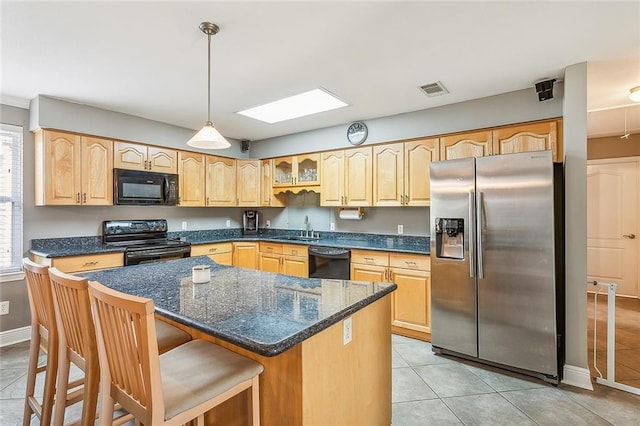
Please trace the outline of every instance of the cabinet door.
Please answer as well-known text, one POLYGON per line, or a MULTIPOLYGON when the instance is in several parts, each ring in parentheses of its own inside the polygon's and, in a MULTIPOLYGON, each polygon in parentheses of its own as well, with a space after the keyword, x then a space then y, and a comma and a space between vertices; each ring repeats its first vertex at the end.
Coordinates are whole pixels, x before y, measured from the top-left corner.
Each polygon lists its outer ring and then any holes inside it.
POLYGON ((205 206, 204 192, 205 182, 205 164, 204 155, 184 151, 180 151, 178 154, 179 193, 180 201, 180 206, 205 206))
POLYGON ((404 160, 404 152, 403 143, 390 144, 373 146, 373 206, 401 206, 403 192, 404 160))
POLYGON ((260 201, 261 206, 282 207, 286 206, 286 195, 282 194, 273 194, 273 160, 269 159, 264 159, 262 162, 261 172, 262 176, 262 181, 260 187, 261 198, 260 201))
POLYGON ((548 121, 550 122, 533 123, 501 128, 493 131, 494 153, 499 154, 504 154, 535 151, 554 150, 554 158, 557 151, 557 126, 556 121, 548 121))
POLYGON ((175 174, 177 173, 177 151, 175 150, 165 149, 152 146, 149 146, 147 158, 148 164, 148 170, 156 172, 175 174))
POLYGON ((222 157, 210 156, 206 156, 206 206, 237 206, 236 181, 236 163, 234 159, 222 157))
POLYGON ((392 293, 392 325, 398 327, 404 328, 424 333, 430 333, 430 273, 426 271, 412 270, 397 268, 390 268, 390 281, 396 283, 398 287, 396 291, 392 293))
POLYGON ((82 204, 89 205, 113 205, 113 141, 98 138, 86 137, 81 138, 82 153, 81 157, 82 161, 81 173, 82 195, 82 204))
POLYGON ((306 278, 308 277, 308 258, 302 257, 298 257, 282 255, 282 259, 281 272, 283 274, 306 278))
POLYGON ((351 263, 350 268, 350 279, 356 281, 365 281, 386 282, 386 279, 388 271, 388 267, 359 264, 355 263, 351 263))
POLYGON ((237 180, 237 194, 238 206, 247 207, 255 207, 259 206, 260 190, 260 182, 261 178, 260 173, 260 164, 259 160, 236 160, 237 180))
POLYGON ((233 242, 233 266, 254 269, 258 269, 258 244, 245 242, 239 243, 233 242))
POLYGON ((282 157, 273 159, 273 179, 272 186, 275 187, 292 186, 294 181, 293 158, 291 157, 282 157))
POLYGON ((44 191, 44 205, 75 205, 81 203, 81 137, 77 135, 57 132, 44 131, 44 141, 42 155, 44 170, 37 170, 36 173, 43 173, 36 178, 43 183, 44 191))
POLYGON ((134 170, 147 170, 147 146, 143 145, 119 141, 116 141, 114 145, 114 168, 134 170))
POLYGON ((281 255, 277 254, 267 253, 259 253, 259 270, 267 272, 280 273, 281 259, 281 255))
POLYGON ((493 140, 491 131, 476 132, 453 135, 440 138, 440 152, 441 160, 449 160, 454 159, 487 156, 493 154, 493 140))
POLYGON ((320 153, 299 155, 294 158, 294 176, 295 178, 294 185, 304 186, 315 185, 320 185, 320 153))
POLYGON ((409 142, 405 142, 404 147, 405 158, 404 181, 404 190, 403 205, 408 206, 430 206, 430 175, 429 166, 432 161, 439 161, 439 138, 433 138, 431 139, 420 140, 409 142))
POLYGON ((321 176, 321 193, 320 206, 341 206, 345 204, 343 191, 344 187, 345 167, 345 150, 335 151, 322 153, 321 164, 322 171, 321 176))
POLYGON ((344 193, 346 205, 359 207, 372 206, 372 193, 373 161, 372 162, 373 151, 371 147, 361 147, 363 148, 350 149, 345 151, 345 166, 344 193))

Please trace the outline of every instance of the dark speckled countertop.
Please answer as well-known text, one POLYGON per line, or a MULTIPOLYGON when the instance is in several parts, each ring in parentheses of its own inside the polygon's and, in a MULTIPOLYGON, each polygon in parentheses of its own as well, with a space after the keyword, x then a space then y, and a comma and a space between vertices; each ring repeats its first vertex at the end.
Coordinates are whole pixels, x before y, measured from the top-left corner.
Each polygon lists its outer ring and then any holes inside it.
MULTIPOLYGON (((176 239, 183 239, 193 244, 200 244, 236 241, 265 241, 282 242, 312 246, 338 247, 343 248, 403 252, 421 254, 429 254, 429 237, 403 236, 376 234, 332 232, 320 232, 320 239, 298 240, 290 239, 299 235, 300 231, 264 228, 257 235, 242 235, 241 229, 227 229, 192 231, 169 232, 169 238, 176 239)), ((79 237, 44 239, 32 239, 30 252, 35 255, 51 258, 113 252, 122 252, 124 248, 104 246, 99 235, 89 237, 79 237)))
POLYGON ((289 349, 395 290, 396 284, 342 280, 307 279, 241 268, 218 265, 206 256, 200 256, 170 261, 124 267, 79 274, 121 292, 152 299, 158 313, 168 318, 264 356, 274 356, 289 349), (192 267, 198 265, 211 265, 211 282, 195 285, 191 280, 192 267))

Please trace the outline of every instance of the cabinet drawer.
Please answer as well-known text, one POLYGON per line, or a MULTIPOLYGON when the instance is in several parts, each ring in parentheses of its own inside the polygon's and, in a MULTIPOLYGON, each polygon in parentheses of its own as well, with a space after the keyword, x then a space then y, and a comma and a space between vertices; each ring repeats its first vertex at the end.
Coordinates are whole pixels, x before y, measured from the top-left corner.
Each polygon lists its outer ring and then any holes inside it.
POLYGON ((263 253, 267 253, 282 254, 283 252, 283 245, 279 243, 264 242, 260 242, 259 245, 259 251, 263 253))
POLYGON ((89 255, 55 258, 51 259, 51 265, 66 273, 79 272, 116 267, 120 267, 124 265, 124 257, 123 253, 109 253, 111 254, 89 255))
POLYGON ((391 267, 420 270, 426 271, 430 271, 430 256, 426 255, 413 254, 399 253, 390 253, 389 263, 391 267))
POLYGON ((221 253, 228 253, 232 252, 232 243, 222 243, 206 244, 192 245, 191 250, 191 255, 192 257, 204 255, 213 255, 221 253))
POLYGON ((357 263, 369 265, 385 266, 385 267, 389 265, 389 254, 385 252, 368 251, 360 250, 351 250, 351 263, 357 263))
POLYGON ((293 256, 306 257, 308 256, 308 247, 306 246, 300 245, 286 244, 282 244, 282 254, 293 256))

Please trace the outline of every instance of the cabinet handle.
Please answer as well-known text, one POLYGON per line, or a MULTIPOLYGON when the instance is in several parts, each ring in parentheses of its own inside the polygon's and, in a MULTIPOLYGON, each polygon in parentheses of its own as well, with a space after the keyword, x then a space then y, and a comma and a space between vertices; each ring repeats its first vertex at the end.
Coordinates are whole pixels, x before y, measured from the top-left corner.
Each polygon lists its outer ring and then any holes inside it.
POLYGON ((83 267, 94 266, 98 264, 98 261, 93 261, 91 262, 86 262, 83 266, 83 267))
POLYGON ((297 255, 297 250, 292 250, 292 254, 295 255, 297 255))
POLYGON ((76 195, 76 203, 79 204, 80 202, 80 195, 79 191, 76 195))
POLYGON ((388 277, 388 281, 391 282, 393 282, 393 272, 391 271, 389 271, 388 277))
POLYGON ((266 248, 267 252, 272 252, 273 250, 273 248, 272 247, 268 247, 266 248))
POLYGON ((87 200, 87 196, 86 193, 87 192, 83 193, 83 204, 86 204, 87 200))
POLYGON ((388 270, 385 269, 384 274, 384 280, 387 281, 388 281, 388 270))
POLYGON ((236 205, 239 205, 239 198, 237 198, 236 203, 236 205))
POLYGON ((209 203, 209 197, 206 197, 206 202, 205 203, 208 207, 209 203))
POLYGON ((216 252, 217 250, 217 248, 211 248, 210 247, 209 252, 216 252))

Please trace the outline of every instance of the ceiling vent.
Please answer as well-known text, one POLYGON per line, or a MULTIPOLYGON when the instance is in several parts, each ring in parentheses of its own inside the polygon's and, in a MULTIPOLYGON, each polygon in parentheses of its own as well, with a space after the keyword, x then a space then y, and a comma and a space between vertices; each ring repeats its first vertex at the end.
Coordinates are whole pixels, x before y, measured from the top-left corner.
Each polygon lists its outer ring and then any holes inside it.
POLYGON ((446 89, 439 80, 437 82, 426 84, 419 87, 421 91, 423 91, 427 96, 431 97, 443 95, 449 93, 447 89, 446 89))

